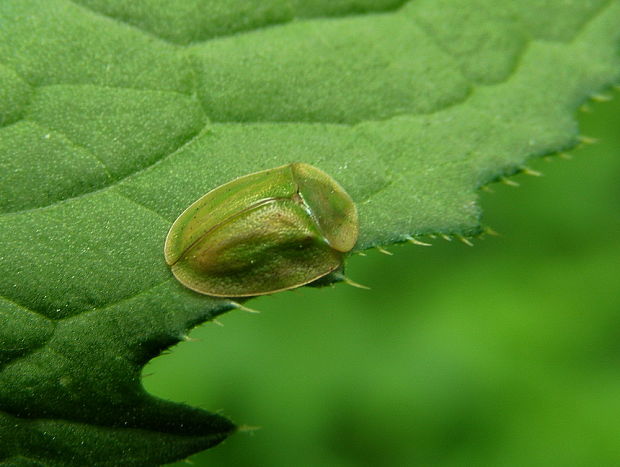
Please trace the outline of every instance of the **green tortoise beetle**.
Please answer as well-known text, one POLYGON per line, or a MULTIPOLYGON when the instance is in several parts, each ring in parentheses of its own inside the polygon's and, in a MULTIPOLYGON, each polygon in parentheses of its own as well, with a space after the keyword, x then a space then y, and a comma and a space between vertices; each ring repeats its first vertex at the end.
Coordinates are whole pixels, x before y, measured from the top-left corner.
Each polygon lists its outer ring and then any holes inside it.
POLYGON ((176 220, 168 233, 165 244, 165 258, 175 277, 186 287, 203 294, 221 297, 242 297, 262 295, 295 288, 315 281, 341 268, 345 254, 354 247, 358 236, 358 211, 351 198, 333 178, 321 170, 308 164, 298 162, 242 176, 212 190, 190 205, 176 220))

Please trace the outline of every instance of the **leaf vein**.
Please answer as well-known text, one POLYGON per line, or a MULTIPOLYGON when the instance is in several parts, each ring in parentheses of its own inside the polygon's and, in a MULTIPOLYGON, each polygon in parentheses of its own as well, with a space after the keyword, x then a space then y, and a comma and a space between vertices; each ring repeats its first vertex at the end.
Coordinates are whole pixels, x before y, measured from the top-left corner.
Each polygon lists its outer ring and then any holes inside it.
POLYGON ((327 19, 349 18, 376 15, 388 14, 396 12, 409 2, 409 0, 402 0, 394 5, 386 8, 373 10, 327 15, 321 15, 302 17, 294 14, 289 18, 282 21, 276 21, 258 26, 239 30, 228 33, 215 35, 195 41, 191 41, 186 43, 176 42, 118 17, 101 12, 80 3, 75 0, 66 0, 71 4, 100 18, 121 24, 135 31, 142 33, 150 38, 158 40, 173 47, 185 47, 202 44, 211 40, 232 37, 243 34, 250 33, 275 27, 284 26, 294 22, 327 19))
POLYGON ((108 179, 113 179, 114 177, 107 166, 100 157, 99 157, 91 150, 85 146, 78 143, 73 140, 65 133, 61 131, 49 128, 34 120, 26 118, 25 120, 37 126, 49 134, 55 134, 60 137, 65 145, 79 152, 84 153, 97 162, 105 173, 108 179))
POLYGON ((105 192, 115 187, 128 179, 143 173, 151 169, 172 157, 201 136, 206 133, 207 124, 205 125, 181 145, 173 151, 164 155, 152 163, 136 171, 130 173, 113 181, 109 184, 100 188, 91 191, 85 192, 75 196, 59 200, 44 206, 39 206, 34 208, 5 212, 4 215, 20 215, 32 212, 41 211, 69 202, 99 193, 105 192))

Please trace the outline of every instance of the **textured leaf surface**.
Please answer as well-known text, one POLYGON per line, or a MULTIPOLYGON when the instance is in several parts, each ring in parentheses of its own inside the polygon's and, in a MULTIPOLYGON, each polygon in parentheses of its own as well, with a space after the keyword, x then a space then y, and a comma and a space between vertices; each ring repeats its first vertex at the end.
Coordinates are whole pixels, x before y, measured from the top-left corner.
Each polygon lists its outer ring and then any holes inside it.
POLYGON ((603 0, 502 2, 487 0, 341 1, 179 1, 61 0, 6 0, 0 3, 0 370, 0 460, 13 465, 154 465, 180 458, 223 440, 235 427, 221 416, 153 398, 140 385, 140 371, 145 362, 182 338, 187 329, 232 307, 229 302, 207 298, 186 290, 173 279, 163 260, 163 241, 170 224, 188 204, 213 187, 242 174, 294 161, 310 162, 334 176, 358 202, 361 219, 360 249, 401 241, 409 236, 436 233, 469 235, 479 231, 476 188, 518 170, 528 158, 567 149, 578 141, 573 112, 583 100, 619 78, 620 2, 603 0))

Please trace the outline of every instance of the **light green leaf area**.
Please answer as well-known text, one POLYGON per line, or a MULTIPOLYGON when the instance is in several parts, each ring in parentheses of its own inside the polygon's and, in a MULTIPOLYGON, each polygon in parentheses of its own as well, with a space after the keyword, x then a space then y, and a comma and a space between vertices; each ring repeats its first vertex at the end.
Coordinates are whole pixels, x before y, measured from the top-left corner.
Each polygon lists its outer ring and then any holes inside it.
POLYGON ((237 176, 299 160, 318 166, 339 180, 360 207, 361 234, 358 250, 434 233, 468 236, 480 232, 477 188, 520 170, 527 159, 568 149, 578 142, 574 111, 586 99, 619 79, 620 2, 616 0, 535 1, 459 0, 270 0, 203 0, 126 2, 122 0, 5 0, 0 3, 0 440, 0 461, 7 465, 154 465, 179 459, 220 442, 236 428, 220 415, 154 398, 145 392, 139 379, 142 365, 181 339, 189 328, 231 308, 231 302, 204 297, 179 286, 163 260, 163 242, 170 224, 187 205, 209 190, 237 176))

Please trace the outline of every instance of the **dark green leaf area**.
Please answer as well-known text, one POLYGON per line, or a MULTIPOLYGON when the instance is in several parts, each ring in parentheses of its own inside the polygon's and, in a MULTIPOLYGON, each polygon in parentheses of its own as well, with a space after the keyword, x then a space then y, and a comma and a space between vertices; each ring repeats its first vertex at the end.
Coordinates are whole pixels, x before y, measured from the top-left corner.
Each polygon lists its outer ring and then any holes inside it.
POLYGON ((231 307, 192 293, 170 277, 160 254, 168 222, 112 191, 43 209, 7 216, 0 220, 0 229, 14 233, 0 247, 0 255, 8 266, 0 279, 2 302, 0 341, 0 406, 4 415, 15 418, 0 435, 4 439, 14 439, 14 449, 1 453, 7 457, 27 452, 47 461, 67 459, 66 445, 76 446, 74 465, 91 465, 92 459, 115 464, 120 458, 129 465, 153 465, 178 458, 218 443, 234 430, 234 425, 218 415, 156 399, 143 392, 140 369, 151 358, 183 339, 189 328, 231 307), (126 222, 110 222, 119 213, 125 213, 126 222), (71 440, 80 436, 91 439, 73 444, 71 440), (116 439, 113 450, 105 446, 116 439), (148 449, 151 443, 157 444, 157 449, 148 449), (12 428, 17 424, 21 431, 12 428))
MULTIPOLYGON (((157 432, 128 426, 118 427, 99 427, 95 425, 59 420, 51 420, 41 419, 30 421, 0 413, 0 433, 3 437, 3 444, 0 449, 1 466, 52 466, 81 465, 104 466, 119 465, 118 459, 122 459, 121 464, 129 466, 156 466, 207 448, 222 441, 231 428, 230 424, 222 418, 214 416, 210 419, 199 420, 202 425, 209 425, 213 432, 222 432, 220 436, 212 435, 211 437, 198 434, 177 435, 157 432), (27 452, 33 457, 27 458, 15 453, 27 452), (11 442, 11 439, 20 439, 19 444, 11 442)), ((177 410, 177 414, 190 418, 192 414, 177 410)), ((127 414, 130 419, 134 414, 127 414)))
POLYGON ((191 292, 174 280, 162 256, 165 236, 174 219, 192 202, 214 188, 241 175, 297 161, 309 163, 329 173, 349 192, 359 208, 361 234, 356 250, 403 241, 418 234, 474 235, 480 230, 477 190, 483 185, 521 170, 528 159, 573 147, 579 139, 574 114, 580 103, 620 79, 620 1, 586 1, 392 0, 233 1, 7 0, 0 2, 0 396, 0 461, 8 465, 157 465, 217 444, 235 429, 221 416, 153 398, 141 387, 140 372, 146 361, 183 339, 189 329, 235 306, 229 300, 216 300, 191 292))
POLYGON ((218 443, 236 428, 223 417, 185 406, 157 399, 145 393, 140 381, 140 369, 147 361, 183 338, 188 326, 210 319, 218 312, 206 311, 205 303, 173 280, 168 280, 150 290, 106 307, 63 319, 46 319, 34 311, 9 302, 6 310, 14 310, 13 327, 3 328, 2 342, 14 348, 3 348, 1 353, 0 392, 0 436, 11 443, 0 445, 0 459, 27 453, 52 465, 114 465, 121 459, 125 465, 153 465, 180 458, 218 443), (151 313, 157 306, 175 309, 174 313, 151 313), (184 295, 189 295, 181 306, 176 305, 184 295))

